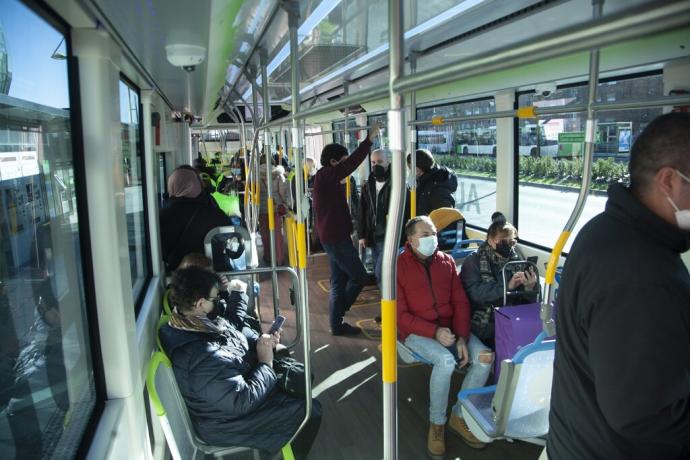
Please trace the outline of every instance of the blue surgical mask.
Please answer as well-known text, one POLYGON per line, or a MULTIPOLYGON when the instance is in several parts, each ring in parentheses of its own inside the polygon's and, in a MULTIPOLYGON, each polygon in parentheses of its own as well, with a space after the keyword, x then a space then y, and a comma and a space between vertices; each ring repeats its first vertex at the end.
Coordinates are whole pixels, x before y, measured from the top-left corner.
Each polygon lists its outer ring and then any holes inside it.
POLYGON ((438 244, 436 235, 432 235, 428 236, 419 238, 419 246, 416 248, 419 253, 426 257, 431 256, 436 249, 438 244))

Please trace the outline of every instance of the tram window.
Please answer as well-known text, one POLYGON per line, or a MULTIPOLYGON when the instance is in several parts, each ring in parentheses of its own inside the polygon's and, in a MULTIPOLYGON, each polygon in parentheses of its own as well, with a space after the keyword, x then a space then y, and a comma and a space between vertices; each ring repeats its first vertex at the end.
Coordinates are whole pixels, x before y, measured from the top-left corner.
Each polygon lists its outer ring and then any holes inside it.
MULTIPOLYGON (((496 119, 447 123, 440 125, 425 124, 417 126, 417 147, 431 151, 438 164, 452 169, 456 173, 458 181, 455 197, 456 207, 463 212, 468 223, 483 228, 488 228, 491 222, 491 215, 496 209, 496 119)), ((438 106, 417 109, 417 120, 430 120, 435 117, 447 118, 495 112, 495 104, 493 98, 474 101, 462 102, 438 106)))
MULTIPOLYGON (((582 155, 584 151, 584 134, 586 119, 585 113, 567 113, 537 120, 521 120, 519 124, 519 163, 518 215, 521 240, 552 248, 576 203, 582 179, 582 155), (544 219, 544 213, 548 213, 550 219, 544 219)), ((608 185, 615 182, 628 183, 629 177, 627 172, 630 150, 633 141, 651 120, 663 112, 661 107, 657 108, 599 112, 596 126, 593 170, 591 191, 578 223, 565 248, 568 252, 577 233, 587 221, 604 210, 608 185)), ((603 82, 599 84, 597 100, 602 101, 620 101, 641 99, 663 95, 663 77, 659 74, 603 82)), ((520 106, 533 105, 540 107, 563 106, 586 103, 588 87, 584 84, 558 89, 546 98, 533 93, 519 95, 518 102, 520 106)))
POLYGON ((5 0, 0 10, 0 448, 3 458, 74 458, 96 407, 97 397, 83 277, 81 238, 87 237, 80 234, 72 148, 71 113, 65 42, 68 38, 18 0, 5 0))
POLYGON ((127 223, 130 266, 133 294, 137 310, 140 304, 139 300, 144 290, 145 283, 149 276, 150 270, 148 254, 144 199, 144 178, 140 132, 139 94, 137 90, 121 79, 119 84, 120 100, 120 114, 123 163, 122 167, 125 195, 125 207, 127 223))
MULTIPOLYGON (((354 150, 359 143, 357 136, 357 131, 348 131, 344 136, 342 132, 345 126, 345 120, 340 120, 332 123, 332 129, 334 132, 332 136, 334 143, 338 143, 342 145, 346 145, 345 138, 348 137, 349 139, 349 146, 350 150, 354 150)), ((353 117, 350 117, 347 124, 349 129, 358 127, 356 121, 353 117)))

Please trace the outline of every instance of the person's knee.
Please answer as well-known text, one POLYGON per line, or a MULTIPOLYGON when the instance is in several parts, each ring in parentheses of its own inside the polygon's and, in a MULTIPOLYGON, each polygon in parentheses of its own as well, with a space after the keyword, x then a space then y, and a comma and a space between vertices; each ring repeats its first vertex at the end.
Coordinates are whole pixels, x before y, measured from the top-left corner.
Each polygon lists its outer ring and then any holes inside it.
POLYGON ((495 354, 492 351, 488 350, 484 350, 480 352, 479 351, 477 358, 478 363, 484 365, 489 365, 493 363, 495 354))
POLYGON ((452 373, 456 365, 455 357, 449 352, 447 353, 439 354, 434 358, 433 363, 434 368, 444 372, 450 374, 452 373))

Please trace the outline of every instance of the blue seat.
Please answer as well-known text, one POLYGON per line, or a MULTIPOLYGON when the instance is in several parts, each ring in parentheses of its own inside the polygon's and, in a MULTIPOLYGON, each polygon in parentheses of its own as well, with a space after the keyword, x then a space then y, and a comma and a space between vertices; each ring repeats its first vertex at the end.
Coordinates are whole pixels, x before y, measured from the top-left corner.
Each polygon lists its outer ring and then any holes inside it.
POLYGON ((548 433, 549 426, 548 419, 550 404, 555 340, 546 340, 545 334, 541 333, 533 343, 522 348, 510 359, 504 360, 501 364, 501 372, 498 385, 461 391, 459 395, 464 419, 475 436, 485 443, 504 438, 525 440, 543 444, 542 438, 548 433))

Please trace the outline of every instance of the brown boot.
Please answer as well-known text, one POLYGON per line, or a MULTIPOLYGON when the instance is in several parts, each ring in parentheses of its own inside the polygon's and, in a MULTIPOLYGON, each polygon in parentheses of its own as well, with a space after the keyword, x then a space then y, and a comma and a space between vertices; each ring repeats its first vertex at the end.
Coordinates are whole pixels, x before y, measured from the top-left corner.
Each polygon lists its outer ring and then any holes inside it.
POLYGON ((473 448, 478 449, 482 449, 486 447, 486 444, 480 441, 470 430, 464 419, 461 418, 454 414, 451 414, 448 424, 450 429, 464 441, 468 445, 473 448))
POLYGON ((444 456, 445 452, 445 425, 438 425, 430 423, 428 438, 427 449, 429 454, 433 457, 440 457, 444 456))

